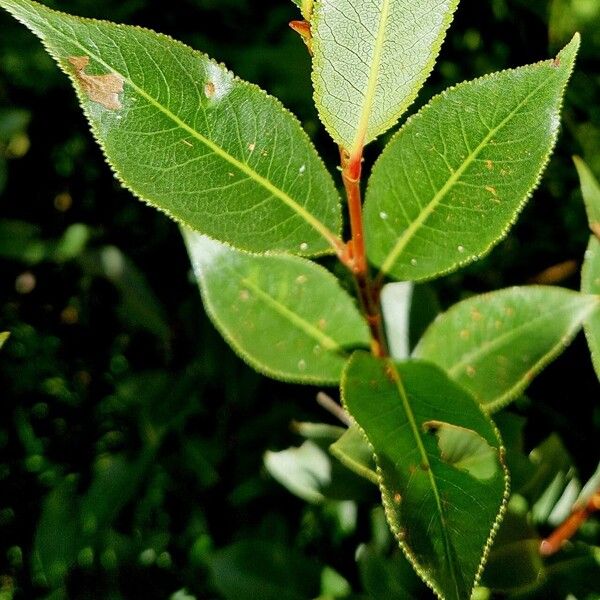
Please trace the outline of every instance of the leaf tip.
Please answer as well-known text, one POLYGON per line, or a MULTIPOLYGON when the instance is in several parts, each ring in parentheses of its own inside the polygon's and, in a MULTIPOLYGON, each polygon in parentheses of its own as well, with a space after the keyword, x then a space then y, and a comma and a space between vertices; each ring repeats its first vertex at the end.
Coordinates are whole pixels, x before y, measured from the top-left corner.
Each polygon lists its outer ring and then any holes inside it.
POLYGON ((570 42, 561 50, 553 61, 554 66, 559 67, 565 64, 571 67, 574 63, 581 44, 581 35, 577 32, 576 32, 570 42))

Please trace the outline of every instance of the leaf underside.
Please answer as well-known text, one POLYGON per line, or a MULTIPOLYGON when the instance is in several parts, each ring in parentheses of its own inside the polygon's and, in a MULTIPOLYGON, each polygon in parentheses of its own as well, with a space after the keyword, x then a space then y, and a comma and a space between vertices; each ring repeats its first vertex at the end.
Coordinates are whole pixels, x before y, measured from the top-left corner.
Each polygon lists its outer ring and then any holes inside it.
POLYGON ((432 323, 413 352, 414 357, 431 361, 445 370, 447 374, 468 390, 487 411, 496 411, 523 392, 535 375, 560 354, 579 330, 586 319, 600 304, 596 298, 557 287, 543 286, 526 286, 510 288, 473 297, 456 304, 432 323))
POLYGON ((352 349, 369 346, 368 328, 353 300, 340 286, 336 278, 323 268, 303 258, 287 255, 255 256, 238 251, 189 230, 182 230, 200 287, 206 310, 216 326, 238 354, 257 370, 277 379, 310 383, 338 383, 344 365, 352 349))
POLYGON ((315 255, 330 251, 332 241, 341 229, 340 205, 333 181, 297 120, 280 103, 255 86, 235 78, 226 68, 183 44, 149 30, 70 16, 27 0, 0 0, 2 6, 38 36, 59 65, 71 78, 94 135, 120 181, 136 195, 188 227, 242 249, 258 252, 277 250, 306 255, 315 255))
POLYGON ((404 125, 388 145, 374 166, 368 186, 365 207, 365 234, 369 259, 385 273, 398 280, 423 280, 448 272, 483 255, 504 236, 539 180, 557 138, 563 93, 572 70, 579 43, 579 35, 553 60, 497 73, 456 86, 436 97, 404 125))
POLYGON ((419 361, 397 362, 377 359, 365 353, 356 352, 344 372, 342 387, 344 404, 366 435, 374 451, 383 503, 389 523, 403 550, 421 577, 441 599, 462 600, 468 598, 481 573, 488 550, 503 513, 508 490, 508 476, 503 460, 504 451, 497 430, 471 396, 432 364, 419 361), (470 444, 476 437, 479 447, 465 452, 458 443, 464 436, 440 440, 438 433, 445 429, 466 431, 470 444), (483 470, 473 466, 473 458, 485 453, 483 470), (452 463, 462 452, 462 462, 452 463))
POLYGON ((315 102, 322 120, 333 139, 347 149, 357 150, 394 125, 412 102, 432 69, 459 0, 389 0, 356 2, 352 0, 321 0, 316 3, 311 21, 313 36, 313 77, 315 102))

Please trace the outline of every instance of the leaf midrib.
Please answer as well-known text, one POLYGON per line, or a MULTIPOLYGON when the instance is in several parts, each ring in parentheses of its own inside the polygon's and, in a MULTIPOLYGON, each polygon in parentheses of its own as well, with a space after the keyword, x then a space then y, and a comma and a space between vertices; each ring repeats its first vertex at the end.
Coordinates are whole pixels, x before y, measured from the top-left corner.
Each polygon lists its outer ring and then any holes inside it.
MULTIPOLYGON (((114 68, 76 39, 68 36, 55 27, 48 21, 45 26, 52 30, 59 36, 76 46, 110 71, 118 75, 139 94, 143 97, 177 125, 186 131, 196 139, 237 169, 259 184, 293 210, 318 232, 331 246, 336 247, 337 236, 325 225, 286 193, 247 165, 236 158, 186 123, 166 107, 161 104, 142 88, 133 82, 130 78, 114 68)), ((50 12, 61 16, 60 12, 44 7, 50 12)), ((18 7, 27 12, 27 8, 18 3, 18 7)), ((39 16, 33 13, 34 17, 39 16)))
POLYGON ((346 354, 341 347, 335 340, 324 333, 296 313, 292 311, 286 306, 273 298, 248 277, 241 279, 241 283, 251 289, 256 295, 261 300, 281 316, 290 322, 307 335, 316 341, 328 351, 341 354, 346 354))
POLYGON ((373 57, 363 103, 355 137, 351 153, 354 155, 361 151, 364 145, 372 113, 379 76, 380 67, 383 55, 383 48, 385 41, 385 35, 390 12, 391 0, 384 0, 381 10, 381 15, 373 53, 373 57))
POLYGON ((394 383, 401 399, 403 408, 419 451, 423 465, 426 465, 426 471, 428 475, 436 503, 437 511, 442 533, 448 563, 455 588, 456 598, 460 598, 458 583, 449 536, 446 530, 444 512, 440 494, 434 474, 432 470, 428 455, 423 443, 419 429, 405 388, 400 375, 393 360, 387 358, 386 363, 393 374, 394 383))
POLYGON ((403 251, 416 233, 434 211, 447 194, 461 178, 464 173, 471 165, 493 137, 512 120, 524 105, 554 78, 548 77, 525 97, 497 126, 489 131, 481 142, 467 157, 457 170, 452 173, 446 182, 419 214, 417 218, 410 224, 400 237, 382 264, 380 276, 390 271, 403 251))

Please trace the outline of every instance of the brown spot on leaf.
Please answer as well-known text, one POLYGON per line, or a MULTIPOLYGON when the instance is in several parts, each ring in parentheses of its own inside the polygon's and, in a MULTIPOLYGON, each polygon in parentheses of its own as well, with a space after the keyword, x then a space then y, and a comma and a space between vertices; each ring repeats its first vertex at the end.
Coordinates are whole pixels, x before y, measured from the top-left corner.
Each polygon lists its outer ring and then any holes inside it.
POLYGON ((493 162, 492 160, 486 160, 486 166, 488 170, 493 170, 494 167, 493 162))
POLYGON ((494 196, 496 197, 497 195, 497 190, 492 186, 485 186, 485 189, 489 192, 494 196))
POLYGON ((105 108, 111 110, 117 110, 123 108, 118 95, 123 92, 124 82, 123 77, 117 73, 112 73, 101 75, 89 75, 84 72, 90 61, 89 57, 85 56, 78 57, 69 57, 68 61, 75 69, 75 76, 83 89, 91 101, 99 103, 105 108))
POLYGON ((590 226, 590 228, 594 235, 600 240, 600 223, 591 223, 590 226))
POLYGON ((213 98, 215 94, 216 90, 215 84, 213 82, 209 81, 205 84, 204 89, 204 93, 207 98, 213 98))
POLYGON ((401 494, 398 492, 396 492, 393 497, 393 499, 394 503, 399 504, 401 503, 401 494))

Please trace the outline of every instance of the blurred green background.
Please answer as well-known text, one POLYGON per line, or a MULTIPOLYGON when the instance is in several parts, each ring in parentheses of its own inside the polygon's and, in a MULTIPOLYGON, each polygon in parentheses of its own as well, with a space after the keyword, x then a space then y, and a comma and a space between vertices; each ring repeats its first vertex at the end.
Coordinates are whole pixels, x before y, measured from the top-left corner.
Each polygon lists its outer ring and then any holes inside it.
MULTIPOLYGON (((210 598, 272 600, 349 597, 383 599, 431 597, 396 555, 377 505, 377 491, 330 464, 339 487, 308 503, 292 495, 268 474, 262 454, 302 443, 292 421, 336 422, 313 401, 317 390, 262 379, 237 359, 206 320, 177 226, 118 187, 94 143, 67 82, 33 36, 5 14, 0 14, 0 330, 12 332, 0 355, 0 600, 45 598, 96 599, 190 599, 210 598)), ((588 231, 571 154, 580 154, 600 177, 600 2, 596 0, 463 0, 437 66, 417 104, 450 85, 496 70, 548 58, 579 29, 583 35, 583 49, 567 98, 561 140, 540 187, 509 237, 485 260, 423 289, 433 311, 472 293, 529 282, 550 266, 568 261, 561 284, 575 288, 588 231)), ((46 4, 75 14, 146 26, 172 35, 226 63, 238 75, 262 86, 298 115, 333 170, 337 152, 320 125, 311 101, 310 64, 305 48, 286 23, 298 15, 290 0, 104 0, 55 0, 46 4)), ((528 504, 509 518, 521 523, 505 535, 511 543, 547 534, 559 519, 551 514, 573 481, 585 482, 597 468, 600 427, 599 389, 582 335, 499 421, 513 455, 514 488, 528 504)), ((534 552, 498 554, 486 581, 495 597, 600 598, 597 561, 600 525, 592 518, 567 554, 546 566, 543 578, 534 552)), ((368 149, 369 165, 382 147, 383 140, 368 149)), ((294 454, 290 463, 300 470, 304 457, 294 454)))

